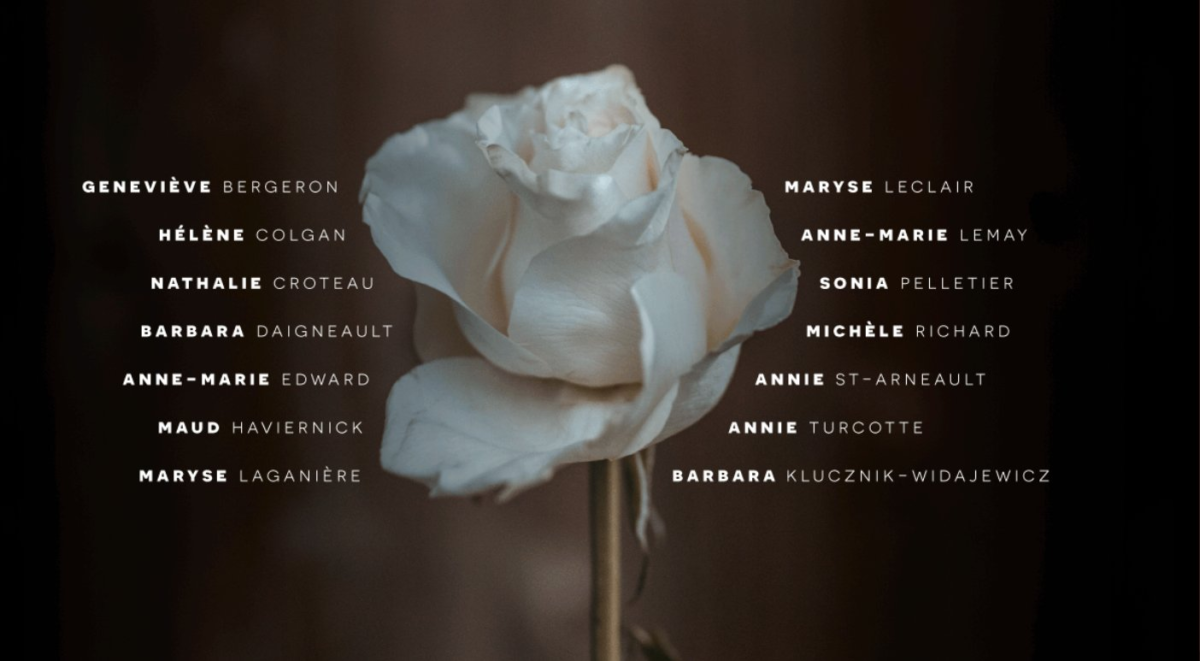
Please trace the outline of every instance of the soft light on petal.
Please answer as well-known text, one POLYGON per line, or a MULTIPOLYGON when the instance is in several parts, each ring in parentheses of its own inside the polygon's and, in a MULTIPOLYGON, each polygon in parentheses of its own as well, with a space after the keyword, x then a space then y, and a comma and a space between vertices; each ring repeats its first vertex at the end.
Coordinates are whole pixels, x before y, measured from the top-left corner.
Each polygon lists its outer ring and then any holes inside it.
POLYGON ((364 221, 371 227, 372 237, 392 267, 401 276, 437 289, 473 311, 494 326, 504 327, 508 317, 492 272, 507 242, 509 217, 507 208, 497 202, 509 199, 505 185, 477 155, 470 124, 460 112, 448 119, 430 122, 390 138, 369 161, 360 195, 364 210, 364 221))
POLYGON ((640 386, 589 388, 554 380, 523 377, 499 370, 481 358, 445 358, 419 366, 400 379, 391 391, 381 461, 386 469, 429 485, 433 495, 468 495, 500 488, 503 499, 547 479, 562 464, 625 456, 645 448, 659 436, 671 415, 680 387, 680 378, 703 356, 704 340, 698 323, 704 311, 691 286, 671 272, 647 276, 633 287, 642 330, 639 344, 643 357, 645 382, 640 386))
POLYGON ((496 271, 509 241, 511 198, 505 185, 479 156, 467 119, 461 113, 448 119, 428 123, 391 138, 369 162, 361 191, 364 220, 371 228, 373 240, 397 274, 441 292, 454 303, 454 313, 464 338, 495 363, 511 371, 538 376, 549 375, 549 368, 536 356, 514 343, 505 335, 508 313, 496 271))
POLYGON ((798 262, 790 259, 776 237, 763 196, 751 187, 750 179, 734 164, 723 158, 687 156, 678 175, 678 202, 681 215, 704 261, 708 285, 708 330, 710 347, 725 346, 745 338, 750 333, 778 323, 790 313, 794 297, 798 262), (751 304, 767 290, 772 291, 751 310, 751 304))
POLYGON ((713 353, 697 364, 681 379, 679 391, 670 416, 654 442, 662 441, 693 425, 710 412, 719 401, 727 388, 735 370, 741 346, 736 345, 719 353, 713 353))
POLYGON ((553 377, 588 386, 599 387, 641 381, 642 367, 637 340, 642 331, 633 294, 634 284, 651 273, 672 268, 668 246, 659 236, 669 214, 674 196, 674 165, 659 189, 633 202, 605 226, 588 235, 563 241, 538 255, 530 263, 515 295, 508 332, 512 340, 545 360, 553 377))
POLYGON ((383 468, 429 485, 433 495, 471 495, 504 486, 513 492, 549 479, 555 467, 564 461, 583 460, 587 444, 603 438, 637 393, 637 388, 599 390, 582 388, 557 381, 520 377, 497 369, 481 358, 446 358, 418 366, 399 380, 389 396, 387 421, 381 456, 383 468))

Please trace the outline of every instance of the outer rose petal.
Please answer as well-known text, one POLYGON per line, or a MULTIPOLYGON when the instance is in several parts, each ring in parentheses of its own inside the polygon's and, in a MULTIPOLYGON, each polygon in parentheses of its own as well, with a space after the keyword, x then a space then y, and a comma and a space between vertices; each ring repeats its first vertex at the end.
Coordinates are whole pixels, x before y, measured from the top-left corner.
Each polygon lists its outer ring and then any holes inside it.
POLYGON ((746 306, 737 325, 717 350, 722 351, 739 344, 756 332, 772 327, 787 318, 791 313, 795 302, 799 272, 797 267, 793 267, 781 273, 746 306))
POLYGON ((572 386, 558 381, 521 377, 498 370, 481 358, 448 358, 420 365, 399 380, 389 396, 387 422, 381 454, 383 468, 429 485, 432 495, 468 495, 506 485, 510 492, 548 480, 555 466, 577 454, 589 443, 602 438, 637 392, 632 388, 599 391, 572 386))
POLYGON ((642 327, 640 346, 646 368, 643 385, 598 389, 581 387, 558 381, 522 377, 498 370, 479 358, 448 358, 421 365, 397 381, 389 397, 387 422, 380 461, 386 469, 430 485, 433 495, 467 495, 502 487, 501 499, 548 479, 557 467, 567 463, 625 456, 649 446, 665 428, 680 390, 680 379, 704 354, 704 338, 699 325, 704 311, 693 287, 671 272, 644 277, 633 289, 642 327))
POLYGON ((506 370, 537 376, 547 376, 550 370, 540 358, 509 340, 503 331, 507 326, 507 310, 495 272, 509 238, 509 209, 505 202, 511 198, 504 183, 493 173, 474 145, 473 125, 463 112, 446 119, 430 122, 393 137, 370 159, 360 194, 365 222, 371 227, 373 240, 397 274, 445 294, 455 305, 455 315, 465 337, 483 354, 506 370))
POLYGON ((733 163, 721 158, 687 155, 680 169, 677 198, 680 212, 703 259, 708 287, 707 296, 709 303, 708 330, 709 345, 727 347, 744 339, 754 332, 777 324, 790 314, 795 295, 798 262, 790 259, 775 235, 762 194, 752 189, 750 179, 733 163))
POLYGON ((720 353, 712 353, 699 363, 681 379, 679 392, 670 416, 655 441, 656 443, 676 434, 694 424, 710 412, 724 394, 735 370, 741 346, 736 344, 720 353))
POLYGON ((503 327, 507 321, 505 309, 490 284, 493 266, 504 246, 508 230, 508 211, 495 201, 508 199, 506 187, 478 157, 474 144, 473 127, 464 113, 457 113, 448 119, 429 122, 391 137, 368 162, 360 195, 364 208, 364 221, 371 226, 373 240, 399 275, 442 291, 471 309, 494 326, 503 327))

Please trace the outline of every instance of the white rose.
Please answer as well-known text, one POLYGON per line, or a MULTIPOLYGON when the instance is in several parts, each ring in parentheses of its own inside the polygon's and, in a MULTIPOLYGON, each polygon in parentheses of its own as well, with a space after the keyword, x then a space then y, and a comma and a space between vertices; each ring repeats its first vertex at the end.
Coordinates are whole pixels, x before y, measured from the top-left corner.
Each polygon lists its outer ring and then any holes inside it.
POLYGON ((628 69, 614 66, 599 72, 562 78, 511 96, 471 96, 464 110, 391 137, 368 162, 360 199, 375 242, 397 274, 416 283, 415 345, 422 364, 401 378, 390 392, 381 458, 385 469, 427 484, 435 495, 465 495, 501 487, 501 499, 543 481, 563 464, 629 456, 692 425, 716 404, 730 380, 742 342, 754 332, 775 325, 791 313, 799 270, 775 237, 766 204, 744 173, 729 160, 693 156, 650 112, 628 69))

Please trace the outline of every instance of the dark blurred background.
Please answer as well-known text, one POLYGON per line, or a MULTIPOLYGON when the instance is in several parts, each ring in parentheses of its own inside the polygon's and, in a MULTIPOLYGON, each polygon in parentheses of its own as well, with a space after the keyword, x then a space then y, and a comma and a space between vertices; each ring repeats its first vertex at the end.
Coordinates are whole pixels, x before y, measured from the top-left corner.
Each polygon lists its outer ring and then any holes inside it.
MULTIPOLYGON (((388 135, 457 110, 468 92, 505 92, 620 61, 633 69, 654 113, 694 151, 736 161, 766 195, 781 242, 803 265, 795 315, 747 344, 727 397, 705 421, 660 446, 655 498, 669 530, 628 622, 666 630, 686 659, 1133 659, 1196 658, 1196 417, 1196 5, 1162 9, 1077 2, 875 3, 867 2, 713 2, 220 1, 160 3, 55 1, 28 31, 24 139, 40 141, 40 168, 27 175, 22 287, 35 297, 47 367, 28 390, 31 438, 23 437, 26 616, 58 623, 52 636, 33 638, 39 659, 577 659, 586 657, 588 587, 585 470, 575 466, 504 506, 427 498, 425 489, 377 469, 385 399, 391 384, 414 365, 411 286, 392 274, 361 223, 356 194, 365 161, 388 135), (1053 485, 750 486, 669 484, 671 468, 1050 467, 1053 485), (372 384, 363 389, 122 389, 125 371, 369 371, 372 384), (105 196, 80 193, 83 180, 174 178, 338 180, 338 196, 105 196), (394 323, 391 340, 142 340, 140 324, 394 323), (894 371, 986 371, 982 389, 752 388, 758 371, 894 371), (137 468, 360 467, 360 485, 138 485, 137 468), (374 275, 372 292, 155 292, 147 286, 151 275, 374 275), (1024 245, 802 244, 804 227, 1028 228, 1024 245), (364 419, 363 437, 158 437, 156 420, 364 419), (806 340, 805 323, 1008 323, 1009 340, 806 340), (924 420, 925 436, 735 438, 724 433, 730 420, 924 420), (1015 292, 830 292, 816 288, 821 275, 1012 275, 1015 292), (973 196, 784 196, 784 179, 973 179, 973 196), (161 244, 159 228, 345 227, 346 244, 161 244)), ((630 544, 627 589, 638 570, 630 544)))

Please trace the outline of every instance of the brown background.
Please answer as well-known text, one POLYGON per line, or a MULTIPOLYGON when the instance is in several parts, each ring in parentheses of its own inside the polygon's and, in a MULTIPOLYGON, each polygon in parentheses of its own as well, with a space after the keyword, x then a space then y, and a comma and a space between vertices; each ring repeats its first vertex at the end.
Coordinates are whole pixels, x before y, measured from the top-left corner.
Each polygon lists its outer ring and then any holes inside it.
MULTIPOLYGON (((1100 651, 1123 625, 1120 590, 1089 593, 1047 544, 1049 490, 1041 486, 749 486, 669 484, 674 468, 966 468, 1055 466, 1055 479, 1112 494, 1115 481, 1070 458, 1094 445, 1074 416, 1122 424, 1070 398, 1055 329, 1082 319, 1086 328, 1112 322, 1096 305, 1060 317, 1097 270, 1097 241, 1070 201, 1090 157, 1124 143, 1069 129, 1077 88, 1100 89, 1080 58, 1063 51, 1089 29, 1075 6, 1058 12, 1048 2, 928 3, 917 9, 867 2, 493 2, 216 2, 163 4, 58 2, 48 7, 47 203, 54 243, 48 375, 56 413, 59 650, 63 658, 230 659, 578 659, 587 653, 586 471, 576 466, 505 506, 427 499, 424 488, 381 472, 376 464, 385 398, 392 383, 413 366, 411 286, 392 274, 361 223, 356 194, 365 161, 389 134, 456 110, 469 91, 503 92, 619 62, 633 69, 654 113, 694 151, 738 162, 767 196, 779 237, 804 271, 794 317, 748 343, 729 393, 708 419, 660 447, 655 497, 669 529, 667 543, 654 554, 646 595, 628 611, 628 622, 666 629, 686 659, 1019 659, 1070 647, 1062 612, 1088 615, 1100 651), (367 371, 373 382, 363 389, 122 389, 125 371, 367 371), (398 332, 388 341, 140 339, 141 323, 394 323, 398 332), (99 196, 79 192, 85 179, 162 179, 337 179, 338 196, 99 196), (757 371, 893 371, 986 371, 986 386, 976 389, 755 389, 757 371), (1030 228, 1025 245, 948 246, 801 243, 803 227, 1030 228), (137 468, 362 468, 362 485, 138 485, 137 468), (371 292, 150 292, 154 275, 374 275, 371 292), (366 420, 363 437, 159 437, 156 420, 329 419, 366 420), (804 323, 1006 323, 1014 329, 1008 340, 866 341, 805 339, 804 323), (730 438, 729 420, 924 420, 923 437, 730 438), (821 275, 1011 275, 1016 292, 822 292, 815 285, 821 275), (175 245, 156 242, 159 228, 217 226, 347 228, 346 244, 175 245), (784 196, 784 179, 973 179, 974 196, 784 196), (1049 205, 1048 224, 1036 228, 1030 211, 1049 205)), ((1109 557, 1111 547, 1087 529, 1062 543, 1070 556, 1109 557)), ((1098 502, 1119 525, 1134 518, 1111 496, 1098 502)), ((1120 584, 1126 573, 1103 560, 1095 582, 1120 584)), ((1115 86, 1115 104, 1132 104, 1134 86, 1115 86)), ((1070 521, 1083 487, 1065 487, 1070 521)), ((1114 42, 1103 32, 1093 40, 1101 59, 1114 42)), ((1093 388, 1118 369, 1084 374, 1093 388)), ((1147 536, 1117 531, 1114 544, 1147 536)))

